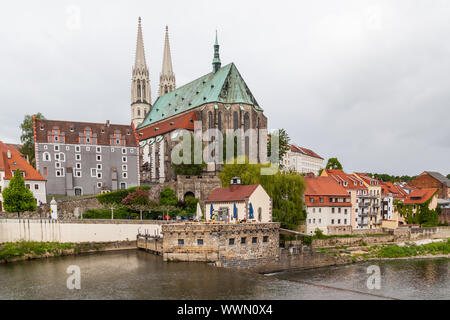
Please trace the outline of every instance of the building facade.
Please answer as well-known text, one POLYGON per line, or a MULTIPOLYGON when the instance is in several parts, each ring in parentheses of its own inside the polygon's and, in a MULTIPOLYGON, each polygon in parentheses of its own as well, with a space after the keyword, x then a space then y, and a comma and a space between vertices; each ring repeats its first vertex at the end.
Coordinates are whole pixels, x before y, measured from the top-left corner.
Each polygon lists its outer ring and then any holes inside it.
POLYGON ((261 185, 241 185, 239 179, 235 178, 231 183, 229 187, 215 189, 209 194, 205 204, 205 208, 204 213, 206 221, 217 220, 216 217, 221 216, 219 220, 232 223, 244 220, 251 222, 257 222, 264 223, 272 221, 272 201, 270 197, 261 185))
POLYGON ((317 229, 321 230, 325 235, 343 233, 351 233, 352 228, 351 221, 351 214, 352 210, 351 196, 347 190, 334 179, 328 176, 323 176, 319 177, 305 177, 306 184, 305 197, 305 203, 307 212, 306 223, 306 233, 310 235, 314 235, 317 229))
POLYGON ((139 185, 139 150, 133 126, 129 125, 115 125, 108 122, 102 124, 98 123, 77 122, 34 119, 34 129, 36 168, 41 175, 47 180, 47 193, 53 195, 79 195, 98 194, 104 191, 111 191, 139 185))
POLYGON ((295 145, 289 144, 290 149, 286 152, 281 161, 282 166, 284 171, 291 171, 304 174, 310 173, 314 173, 316 176, 319 175, 320 170, 324 168, 324 159, 312 150, 295 145))
POLYGON ((441 199, 450 199, 450 180, 443 175, 438 172, 429 171, 425 171, 410 182, 410 185, 419 188, 437 188, 438 192, 437 196, 441 199))
POLYGON ((3 211, 3 204, 2 191, 9 186, 9 182, 13 177, 15 172, 19 169, 23 178, 24 178, 26 187, 31 190, 38 206, 47 203, 46 198, 46 179, 26 161, 22 154, 12 145, 6 144, 0 141, 0 212, 3 211))
POLYGON ((231 63, 222 67, 219 56, 219 45, 216 37, 214 48, 213 71, 183 86, 168 92, 158 97, 145 119, 136 129, 142 151, 142 182, 159 183, 174 180, 176 176, 172 166, 172 150, 180 142, 180 138, 186 131, 203 138, 204 148, 211 147, 211 159, 203 159, 207 165, 202 175, 215 175, 222 169, 222 160, 213 157, 222 153, 219 142, 224 138, 224 133, 230 132, 238 138, 238 142, 242 147, 242 153, 258 162, 265 162, 267 158, 267 120, 262 109, 250 91, 235 65, 231 63))

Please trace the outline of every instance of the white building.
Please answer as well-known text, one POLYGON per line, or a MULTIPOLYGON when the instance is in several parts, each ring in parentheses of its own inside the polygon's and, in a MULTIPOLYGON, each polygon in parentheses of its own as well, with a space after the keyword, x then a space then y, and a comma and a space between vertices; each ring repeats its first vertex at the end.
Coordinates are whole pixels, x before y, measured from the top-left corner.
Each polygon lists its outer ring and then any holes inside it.
POLYGON ((31 190, 35 198, 37 205, 44 204, 46 203, 46 180, 26 161, 22 155, 14 146, 6 144, 0 141, 0 211, 3 211, 3 199, 1 194, 4 188, 8 187, 10 180, 14 175, 15 171, 19 169, 25 181, 26 187, 31 190))
POLYGON ((290 150, 283 156, 282 163, 284 170, 289 171, 293 171, 299 173, 313 173, 318 176, 320 170, 324 168, 324 159, 316 153, 309 149, 294 145, 290 144, 290 150))
POLYGON ((261 185, 257 184, 253 185, 241 185, 239 178, 233 178, 229 187, 223 188, 217 188, 212 191, 205 202, 205 209, 204 213, 206 221, 219 220, 232 223, 243 220, 254 222, 261 222, 263 223, 272 221, 272 201, 270 197, 261 185))
POLYGON ((347 190, 338 183, 331 177, 308 177, 304 179, 306 183, 305 198, 305 202, 307 210, 306 225, 306 230, 307 234, 311 235, 315 234, 316 229, 320 229, 325 235, 332 234, 342 234, 350 232, 352 228, 351 224, 352 208, 351 197, 347 190))

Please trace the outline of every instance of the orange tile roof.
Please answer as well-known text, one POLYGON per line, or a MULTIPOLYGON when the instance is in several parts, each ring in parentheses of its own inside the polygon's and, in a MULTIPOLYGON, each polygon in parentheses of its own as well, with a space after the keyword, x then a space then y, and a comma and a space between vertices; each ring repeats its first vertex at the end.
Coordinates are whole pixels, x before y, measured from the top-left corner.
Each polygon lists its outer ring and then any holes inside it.
POLYGON ((412 191, 404 201, 405 204, 420 204, 424 203, 432 197, 438 190, 437 188, 426 188, 422 189, 417 189, 412 191))
POLYGON ((223 188, 217 188, 212 191, 208 196, 206 202, 225 202, 240 201, 244 201, 245 199, 250 197, 259 185, 258 183, 253 185, 235 185, 223 188))
POLYGON ((341 185, 346 189, 355 190, 367 190, 368 188, 364 185, 363 181, 354 175, 343 172, 343 170, 337 169, 324 169, 328 175, 329 176, 333 178, 341 185))
POLYGON ((140 141, 156 136, 178 129, 194 130, 194 123, 197 119, 195 112, 190 112, 180 116, 172 117, 168 119, 146 127, 142 129, 137 130, 137 134, 140 141))
POLYGON ((346 189, 341 185, 332 177, 320 177, 305 177, 306 189, 304 193, 307 206, 351 206, 350 200, 350 196, 346 189), (330 197, 335 198, 346 198, 349 202, 330 202, 329 199, 330 197), (313 197, 314 202, 310 202, 313 197), (319 198, 323 198, 321 203, 319 198))
POLYGON ((407 193, 398 186, 391 182, 388 182, 380 181, 380 184, 382 188, 382 194, 386 195, 391 194, 392 194, 393 198, 396 199, 402 199, 406 198, 407 194, 407 193))
POLYGON ((46 181, 46 179, 41 176, 38 171, 31 166, 23 157, 21 153, 14 147, 6 144, 0 141, 0 170, 5 172, 5 179, 9 180, 13 177, 13 173, 18 169, 25 172, 24 180, 41 181, 46 181), (10 158, 8 158, 8 150, 10 153, 10 158))

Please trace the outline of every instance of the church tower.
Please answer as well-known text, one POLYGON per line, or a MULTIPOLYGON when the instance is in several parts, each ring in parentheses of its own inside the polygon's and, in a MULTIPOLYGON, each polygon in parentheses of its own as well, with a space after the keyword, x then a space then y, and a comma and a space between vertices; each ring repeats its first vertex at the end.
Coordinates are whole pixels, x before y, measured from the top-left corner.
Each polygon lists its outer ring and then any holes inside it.
POLYGON ((138 25, 138 29, 136 49, 135 60, 135 64, 132 71, 131 100, 131 120, 135 127, 142 123, 146 115, 151 110, 151 94, 149 78, 149 72, 146 64, 143 40, 141 23, 141 19, 139 16, 138 25))
POLYGON ((214 47, 214 56, 212 64, 213 66, 213 73, 216 73, 221 67, 221 63, 219 53, 219 49, 220 47, 218 43, 217 30, 216 31, 216 35, 214 47))
POLYGON ((175 76, 173 72, 171 56, 170 49, 169 41, 168 26, 166 26, 165 38, 164 53, 163 58, 162 71, 160 75, 159 96, 161 96, 169 92, 173 91, 176 87, 175 80, 175 76))

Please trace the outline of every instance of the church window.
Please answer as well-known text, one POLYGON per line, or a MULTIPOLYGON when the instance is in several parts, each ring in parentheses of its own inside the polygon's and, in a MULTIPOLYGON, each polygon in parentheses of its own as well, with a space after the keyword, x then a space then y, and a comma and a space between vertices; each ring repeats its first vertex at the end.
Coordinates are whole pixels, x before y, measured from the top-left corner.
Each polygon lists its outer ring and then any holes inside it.
POLYGON ((208 120, 209 128, 213 128, 213 119, 212 112, 208 112, 208 120))
POLYGON ((218 128, 221 132, 222 130, 222 112, 219 112, 218 115, 218 128))
POLYGON ((141 114, 140 108, 138 108, 137 111, 137 116, 140 116, 141 114))
POLYGON ((146 99, 145 86, 145 82, 143 82, 142 85, 142 96, 144 100, 146 99))
POLYGON ((250 127, 250 118, 249 113, 245 113, 244 118, 244 130, 247 131, 250 127))
POLYGON ((236 130, 238 129, 239 125, 238 112, 234 111, 236 112, 233 112, 233 129, 236 130))
POLYGON ((141 98, 141 88, 140 81, 138 81, 137 84, 137 97, 140 98, 141 98))

